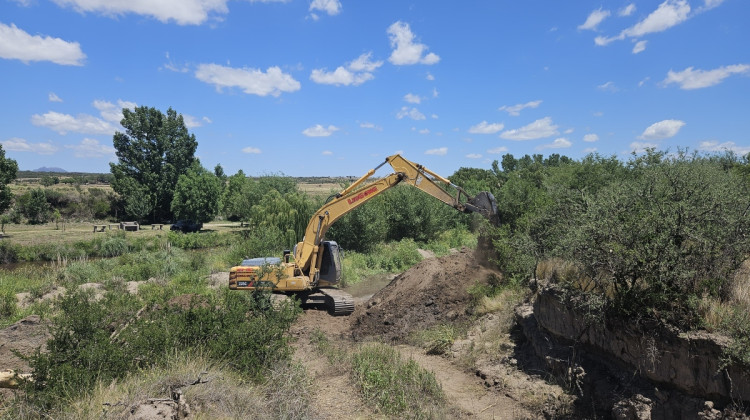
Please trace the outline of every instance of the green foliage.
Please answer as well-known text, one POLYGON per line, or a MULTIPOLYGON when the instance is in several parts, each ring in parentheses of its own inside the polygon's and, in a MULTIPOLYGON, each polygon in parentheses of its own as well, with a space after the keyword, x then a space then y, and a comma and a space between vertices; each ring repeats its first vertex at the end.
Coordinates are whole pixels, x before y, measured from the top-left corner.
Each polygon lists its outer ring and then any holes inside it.
POLYGON ((195 160, 194 154, 197 147, 195 136, 189 133, 182 117, 172 109, 168 109, 166 115, 156 109, 143 106, 132 110, 123 108, 123 119, 120 124, 125 128, 125 133, 117 132, 112 139, 118 159, 118 163, 110 163, 110 168, 113 176, 112 189, 125 198, 127 203, 125 208, 128 213, 140 220, 149 213, 152 221, 172 220, 171 206, 174 194, 173 190, 180 176, 186 173, 195 160))
POLYGON ((386 344, 374 344, 363 347, 353 355, 352 360, 354 378, 364 398, 372 403, 381 411, 387 415, 418 419, 435 417, 445 407, 445 396, 433 373, 421 368, 412 358, 405 362, 396 350, 386 344))
POLYGON ((47 222, 51 213, 51 207, 47 201, 46 193, 44 189, 36 188, 28 191, 22 195, 17 200, 17 204, 21 213, 27 218, 30 224, 38 224, 47 222))
POLYGON ((311 200, 304 194, 297 192, 288 192, 284 195, 276 189, 271 189, 255 204, 250 208, 250 226, 255 227, 274 227, 283 233, 286 247, 290 247, 300 241, 304 235, 307 225, 314 211, 311 200))
POLYGON ((13 194, 8 186, 12 181, 16 179, 18 170, 18 166, 16 161, 5 157, 5 152, 0 144, 0 214, 6 211, 10 206, 13 198, 13 194))
POLYGON ((578 263, 584 274, 595 281, 600 291, 614 294, 614 303, 624 311, 637 311, 642 314, 653 311, 663 318, 686 327, 698 325, 695 309, 687 304, 691 296, 700 296, 705 293, 718 297, 726 296, 725 289, 730 274, 750 252, 750 220, 747 216, 750 200, 748 184, 710 159, 682 154, 669 158, 653 154, 631 160, 630 177, 605 187, 590 201, 584 211, 576 217, 562 246, 570 258, 578 263))
POLYGON ((59 312, 51 328, 52 337, 47 344, 47 352, 36 351, 29 359, 36 381, 25 384, 29 397, 38 406, 48 408, 64 402, 91 390, 97 382, 108 383, 138 370, 163 364, 174 349, 201 351, 217 361, 230 363, 247 378, 259 380, 266 374, 268 366, 289 360, 291 351, 288 345, 287 331, 299 312, 292 304, 273 308, 262 295, 232 292, 227 291, 218 296, 201 297, 197 295, 175 304, 160 303, 136 314, 141 305, 137 298, 126 294, 107 294, 103 301, 95 302, 88 293, 78 292, 65 296, 59 303, 59 312))
POLYGON ((252 181, 247 177, 241 169, 236 174, 227 178, 227 182, 224 188, 221 201, 222 205, 222 212, 227 220, 237 221, 248 219, 246 212, 251 206, 251 201, 250 190, 252 181))
POLYGON ((15 313, 17 309, 16 304, 16 299, 15 295, 12 291, 8 290, 0 290, 0 319, 12 317, 15 313))
POLYGON ((215 175, 204 168, 196 161, 193 165, 186 173, 179 176, 174 193, 174 197, 171 203, 171 209, 176 219, 192 220, 199 223, 210 222, 216 215, 220 207, 220 199, 222 188, 220 179, 215 175))
POLYGON ((458 339, 461 333, 457 326, 449 324, 440 324, 425 330, 418 331, 411 339, 418 345, 426 349, 428 354, 433 355, 440 355, 444 354, 450 350, 455 340, 458 339))
POLYGON ((385 240, 388 229, 386 219, 384 195, 373 198, 366 204, 359 207, 342 217, 333 224, 326 234, 326 237, 336 241, 345 249, 364 253, 371 252, 377 244, 385 240))

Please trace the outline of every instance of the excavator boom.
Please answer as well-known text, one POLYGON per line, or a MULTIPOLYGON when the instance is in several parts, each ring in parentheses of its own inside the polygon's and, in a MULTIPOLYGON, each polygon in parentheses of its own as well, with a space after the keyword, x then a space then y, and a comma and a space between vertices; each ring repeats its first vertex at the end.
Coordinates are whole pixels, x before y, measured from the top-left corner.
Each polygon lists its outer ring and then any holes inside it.
POLYGON ((400 183, 411 185, 461 212, 476 212, 487 218, 494 224, 499 224, 497 206, 493 195, 488 192, 482 192, 473 197, 447 179, 397 154, 388 157, 377 167, 369 171, 351 185, 333 196, 317 210, 308 223, 303 239, 295 247, 293 254, 285 253, 285 262, 279 265, 273 279, 263 265, 246 264, 230 269, 229 289, 253 290, 262 288, 284 293, 297 293, 303 301, 320 302, 336 315, 347 315, 353 311, 353 302, 344 291, 329 288, 336 285, 340 276, 339 248, 335 242, 324 241, 325 233, 335 221, 380 194, 400 183), (377 170, 388 163, 395 171, 383 178, 371 179, 377 170))

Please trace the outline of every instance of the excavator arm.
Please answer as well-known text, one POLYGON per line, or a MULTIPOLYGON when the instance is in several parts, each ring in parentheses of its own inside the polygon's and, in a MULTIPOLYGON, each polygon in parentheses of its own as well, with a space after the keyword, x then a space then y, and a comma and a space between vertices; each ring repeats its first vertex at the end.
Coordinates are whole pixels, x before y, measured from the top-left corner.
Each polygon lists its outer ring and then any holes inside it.
POLYGON ((313 215, 306 229, 304 238, 296 247, 295 259, 301 274, 314 278, 319 262, 321 252, 320 245, 329 227, 338 219, 378 195, 400 183, 405 183, 417 188, 459 211, 480 213, 497 225, 497 208, 493 195, 488 192, 483 192, 474 197, 469 196, 464 190, 419 164, 410 161, 397 154, 385 159, 383 163, 370 171, 351 185, 334 196, 313 215), (391 165, 394 172, 387 176, 366 184, 376 171, 387 163, 391 165), (441 183, 452 188, 455 192, 455 197, 442 187, 441 183))

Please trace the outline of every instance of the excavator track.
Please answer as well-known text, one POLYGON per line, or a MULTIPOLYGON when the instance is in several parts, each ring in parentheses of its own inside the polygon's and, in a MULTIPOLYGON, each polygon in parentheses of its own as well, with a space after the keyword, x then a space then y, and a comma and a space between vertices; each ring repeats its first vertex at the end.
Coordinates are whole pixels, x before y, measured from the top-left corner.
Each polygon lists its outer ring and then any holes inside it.
POLYGON ((329 313, 335 316, 343 316, 350 315, 354 310, 354 300, 353 296, 339 289, 319 289, 320 292, 325 295, 326 305, 329 313))

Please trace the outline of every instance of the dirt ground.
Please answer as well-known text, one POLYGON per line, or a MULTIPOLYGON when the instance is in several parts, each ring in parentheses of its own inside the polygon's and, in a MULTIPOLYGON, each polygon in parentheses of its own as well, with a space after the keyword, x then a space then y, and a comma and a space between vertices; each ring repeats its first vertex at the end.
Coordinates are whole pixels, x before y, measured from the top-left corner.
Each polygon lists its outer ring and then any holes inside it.
MULTIPOLYGON (((551 395, 561 395, 562 390, 537 377, 532 377, 509 365, 493 370, 490 380, 482 370, 468 365, 463 357, 474 344, 462 339, 461 348, 444 355, 428 355, 424 349, 407 344, 410 333, 448 322, 475 322, 470 313, 471 296, 466 290, 476 283, 485 281, 488 275, 497 273, 479 264, 473 250, 465 249, 441 258, 428 258, 392 280, 378 278, 373 286, 360 285, 347 291, 354 295, 357 303, 355 313, 348 317, 333 317, 321 311, 306 310, 291 331, 297 339, 295 358, 306 366, 315 384, 314 411, 325 419, 364 419, 383 418, 365 405, 347 374, 330 363, 310 341, 313 332, 318 330, 337 345, 352 349, 361 344, 374 341, 389 343, 406 358, 411 358, 424 368, 434 373, 442 387, 449 405, 447 418, 486 419, 529 419, 542 418, 549 414, 544 404, 538 402, 551 395), (372 287, 382 288, 372 295, 372 287)), ((504 356, 512 354, 512 345, 482 353, 484 359, 475 360, 474 366, 498 365, 504 356)), ((470 335, 469 340, 481 341, 482 331, 492 324, 484 320, 485 325, 470 335)))

